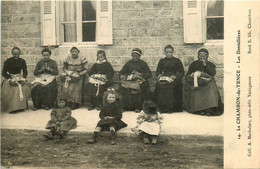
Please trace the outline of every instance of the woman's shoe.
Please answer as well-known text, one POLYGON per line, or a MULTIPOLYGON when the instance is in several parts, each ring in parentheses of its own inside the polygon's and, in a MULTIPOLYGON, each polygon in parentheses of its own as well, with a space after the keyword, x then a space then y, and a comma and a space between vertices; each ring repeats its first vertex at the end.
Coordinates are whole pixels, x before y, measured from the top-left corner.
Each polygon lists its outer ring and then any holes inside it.
POLYGON ((39 108, 33 107, 32 110, 35 111, 39 110, 39 108))
POLYGON ((100 111, 102 109, 100 108, 102 107, 98 106, 97 105, 96 110, 100 111))
POLYGON ((141 111, 139 109, 135 109, 135 112, 138 113, 141 111))
POLYGON ((88 107, 89 112, 90 111, 94 109, 94 107, 92 105, 88 107))

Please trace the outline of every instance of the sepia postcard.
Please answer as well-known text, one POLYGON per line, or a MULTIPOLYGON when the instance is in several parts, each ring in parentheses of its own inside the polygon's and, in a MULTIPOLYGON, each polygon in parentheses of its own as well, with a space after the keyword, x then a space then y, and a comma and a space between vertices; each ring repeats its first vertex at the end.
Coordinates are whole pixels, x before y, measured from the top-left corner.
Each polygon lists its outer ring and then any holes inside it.
POLYGON ((1 126, 1 169, 36 168, 144 168, 245 169, 260 169, 260 9, 260 0, 244 0, 1 0, 1 126))

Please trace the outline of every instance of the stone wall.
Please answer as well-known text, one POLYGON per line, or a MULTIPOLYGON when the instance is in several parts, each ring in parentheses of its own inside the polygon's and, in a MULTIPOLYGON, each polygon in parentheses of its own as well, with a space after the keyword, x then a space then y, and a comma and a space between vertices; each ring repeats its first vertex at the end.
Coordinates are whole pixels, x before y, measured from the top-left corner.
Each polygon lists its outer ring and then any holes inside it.
MULTIPOLYGON (((96 53, 98 49, 102 49, 106 51, 107 57, 116 71, 119 71, 122 67, 131 57, 131 50, 136 47, 142 48, 143 54, 142 59, 147 62, 152 71, 155 71, 159 60, 164 57, 164 47, 170 43, 175 49, 174 55, 182 60, 186 72, 191 62, 197 59, 197 51, 202 45, 188 45, 184 44, 183 29, 183 12, 182 1, 170 0, 159 1, 147 0, 145 1, 113 1, 113 45, 109 46, 102 46, 90 45, 80 46, 81 55, 86 56, 91 66, 96 61, 96 53)), ((41 38, 40 1, 2 1, 1 9, 2 17, 2 40, 1 63, 3 64, 7 57, 11 57, 11 50, 13 46, 21 47, 22 53, 21 57, 26 60, 28 67, 29 75, 28 80, 33 79, 33 71, 37 62, 41 57, 41 38)), ((210 53, 209 60, 216 64, 217 70, 216 80, 222 97, 223 97, 223 45, 207 45, 206 47, 210 53)), ((53 53, 51 57, 58 62, 58 64, 61 68, 63 59, 67 56, 69 48, 62 45, 51 49, 53 53)), ((154 82, 150 85, 154 88, 154 82)))

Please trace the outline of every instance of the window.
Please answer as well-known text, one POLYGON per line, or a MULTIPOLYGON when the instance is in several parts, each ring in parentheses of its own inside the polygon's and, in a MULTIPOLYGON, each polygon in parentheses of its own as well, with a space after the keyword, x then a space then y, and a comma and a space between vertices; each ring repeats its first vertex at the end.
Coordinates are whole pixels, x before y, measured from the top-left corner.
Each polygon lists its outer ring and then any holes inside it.
POLYGON ((41 3, 42 27, 42 46, 56 46, 61 44, 72 43, 95 43, 99 45, 112 45, 112 0, 68 0, 64 1, 54 0, 42 0, 41 3))
POLYGON ((183 0, 183 10, 184 42, 187 43, 203 43, 218 40, 223 40, 224 38, 224 0, 183 0))
POLYGON ((208 0, 207 2, 207 6, 206 27, 206 31, 207 31, 206 35, 206 39, 209 40, 219 40, 224 39, 224 1, 222 0, 208 0))
POLYGON ((67 1, 61 2, 62 10, 62 24, 63 42, 95 42, 96 38, 96 1, 82 0, 84 1, 77 1, 71 0, 73 1, 67 1))

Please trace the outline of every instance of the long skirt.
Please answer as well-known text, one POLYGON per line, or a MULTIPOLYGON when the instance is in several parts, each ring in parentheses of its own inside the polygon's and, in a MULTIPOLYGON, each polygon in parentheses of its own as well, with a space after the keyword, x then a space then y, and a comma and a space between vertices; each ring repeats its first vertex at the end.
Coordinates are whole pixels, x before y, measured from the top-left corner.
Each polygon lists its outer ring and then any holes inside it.
POLYGON ((53 108, 54 106, 54 104, 57 98, 57 91, 58 91, 57 87, 57 83, 55 79, 52 82, 45 86, 40 84, 36 85, 32 90, 32 98, 33 104, 35 108, 41 108, 43 106, 48 106, 49 108, 53 108))
POLYGON ((92 106, 96 107, 97 106, 102 106, 103 102, 103 96, 106 86, 107 85, 101 85, 97 86, 93 84, 88 83, 87 86, 87 93, 89 101, 90 102, 92 106))
POLYGON ((69 84, 67 88, 66 89, 64 81, 62 84, 62 88, 61 92, 63 92, 69 96, 70 96, 70 102, 77 103, 77 104, 81 104, 82 100, 82 91, 83 93, 82 86, 83 80, 81 79, 71 82, 69 82, 69 84))
POLYGON ((72 130, 72 129, 76 129, 77 125, 77 120, 75 118, 71 117, 69 119, 61 122, 60 125, 61 126, 56 126, 58 125, 51 120, 47 123, 46 128, 47 129, 51 129, 52 126, 53 128, 54 126, 55 130, 62 131, 67 131, 65 132, 72 130))
POLYGON ((208 110, 206 109, 214 108, 215 111, 219 111, 215 113, 218 114, 218 113, 222 114, 223 112, 223 105, 221 101, 221 99, 215 80, 213 80, 204 86, 200 86, 194 90, 192 85, 187 85, 188 89, 187 90, 186 103, 186 107, 188 112, 193 113, 199 111, 208 110))
POLYGON ((140 92, 138 93, 133 93, 132 94, 131 89, 126 89, 121 86, 120 90, 121 96, 121 105, 123 109, 128 110, 135 110, 137 109, 142 110, 142 107, 144 100, 151 100, 151 96, 149 83, 146 81, 140 85, 140 92))
POLYGON ((182 83, 180 82, 174 82, 169 84, 161 84, 157 83, 156 86, 154 93, 154 98, 155 102, 158 106, 159 109, 161 113, 172 112, 177 112, 182 111, 183 98, 183 94, 182 83))
POLYGON ((158 136, 160 132, 160 124, 159 124, 155 122, 150 122, 144 121, 146 122, 141 123, 138 129, 148 134, 152 135, 156 135, 158 136))
POLYGON ((2 106, 2 111, 10 112, 27 108, 27 101, 30 96, 30 90, 28 86, 26 85, 22 85, 21 88, 21 92, 23 93, 20 93, 20 90, 18 86, 13 86, 9 84, 9 81, 5 80, 4 80, 2 84, 2 89, 1 87, 2 92, 1 96, 2 106), (22 96, 22 98, 19 97, 22 96))

